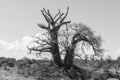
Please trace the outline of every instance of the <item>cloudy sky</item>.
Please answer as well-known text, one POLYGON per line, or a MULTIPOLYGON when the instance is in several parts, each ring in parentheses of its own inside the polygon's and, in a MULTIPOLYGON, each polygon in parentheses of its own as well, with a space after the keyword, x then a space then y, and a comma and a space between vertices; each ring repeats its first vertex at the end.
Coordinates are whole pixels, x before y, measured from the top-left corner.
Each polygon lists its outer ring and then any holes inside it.
MULTIPOLYGON (((120 55, 120 10, 120 0, 0 0, 0 56, 10 57, 14 57, 19 58, 25 56, 26 56, 27 52, 26 46, 31 39, 30 35, 31 36, 34 35, 40 32, 44 32, 35 24, 40 23, 45 23, 45 21, 40 12, 41 9, 44 8, 50 9, 53 14, 57 13, 58 9, 61 9, 61 11, 65 12, 67 7, 69 6, 70 8, 69 14, 67 19, 72 21, 72 23, 83 23, 89 26, 90 27, 99 34, 101 35, 104 41, 103 44, 103 46, 106 50, 105 54, 109 54, 110 55, 114 58, 120 55)), ((31 55, 34 56, 35 58, 35 55, 31 55)))

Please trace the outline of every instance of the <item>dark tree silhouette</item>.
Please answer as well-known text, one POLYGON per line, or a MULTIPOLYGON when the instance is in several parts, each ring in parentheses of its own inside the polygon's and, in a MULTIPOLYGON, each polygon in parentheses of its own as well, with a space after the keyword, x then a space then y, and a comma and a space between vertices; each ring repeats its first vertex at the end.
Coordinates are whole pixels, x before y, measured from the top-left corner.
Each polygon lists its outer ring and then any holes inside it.
POLYGON ((67 8, 67 12, 65 14, 60 11, 54 16, 51 15, 50 11, 43 8, 43 10, 41 10, 43 16, 47 22, 48 25, 46 26, 42 24, 38 24, 38 26, 42 29, 46 30, 48 32, 42 35, 45 36, 41 38, 40 36, 35 37, 36 39, 35 43, 38 45, 33 47, 28 47, 28 48, 30 51, 31 54, 31 51, 37 51, 39 55, 42 52, 50 52, 52 54, 55 64, 59 66, 60 67, 65 66, 68 70, 72 65, 73 67, 73 62, 74 56, 78 56, 80 55, 75 53, 76 45, 79 42, 81 42, 82 46, 82 52, 86 52, 84 51, 84 47, 92 47, 92 48, 97 56, 101 54, 103 50, 102 48, 101 50, 101 41, 102 41, 100 36, 96 36, 94 32, 90 28, 83 24, 70 24, 70 21, 65 21, 66 18, 68 14, 69 8, 67 8), (59 55, 64 54, 65 54, 64 62, 62 64, 61 56, 59 55))

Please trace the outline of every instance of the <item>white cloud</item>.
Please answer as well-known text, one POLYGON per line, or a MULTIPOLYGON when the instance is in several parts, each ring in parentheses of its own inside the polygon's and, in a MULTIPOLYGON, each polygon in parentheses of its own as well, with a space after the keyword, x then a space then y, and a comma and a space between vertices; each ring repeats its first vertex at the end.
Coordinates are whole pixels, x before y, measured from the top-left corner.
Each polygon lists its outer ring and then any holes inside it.
POLYGON ((17 50, 26 49, 26 47, 32 40, 33 42, 33 38, 28 36, 26 36, 21 40, 23 41, 16 40, 12 42, 9 42, 4 40, 0 40, 0 44, 4 49, 9 50, 17 50))
POLYGON ((0 53, 0 57, 13 57, 17 59, 19 59, 27 55, 28 50, 27 49, 27 45, 31 43, 32 40, 33 42, 33 38, 29 36, 27 36, 23 37, 24 38, 20 41, 21 40, 16 40, 12 42, 9 42, 4 40, 0 40, 0 49, 1 47, 0 53))

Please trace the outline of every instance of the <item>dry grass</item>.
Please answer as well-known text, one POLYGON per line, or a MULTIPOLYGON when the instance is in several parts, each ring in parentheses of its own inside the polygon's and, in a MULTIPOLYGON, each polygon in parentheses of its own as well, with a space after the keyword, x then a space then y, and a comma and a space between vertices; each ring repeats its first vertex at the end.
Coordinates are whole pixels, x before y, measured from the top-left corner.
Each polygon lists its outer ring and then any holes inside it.
POLYGON ((38 60, 39 61, 26 59, 25 60, 15 61, 16 62, 12 64, 16 65, 13 67, 9 67, 12 63, 11 64, 7 64, 9 60, 7 61, 4 59, 0 60, 5 63, 0 67, 0 80, 84 80, 82 79, 87 80, 118 80, 116 79, 120 80, 120 65, 119 61, 115 60, 117 61, 95 61, 91 63, 92 62, 87 61, 87 62, 82 60, 78 60, 73 63, 78 67, 73 67, 66 72, 64 67, 60 68, 56 66, 53 62, 54 61, 38 60))
POLYGON ((6 68, 2 66, 0 69, 0 80, 36 80, 32 77, 29 77, 25 78, 24 76, 17 74, 17 69, 18 71, 17 67, 11 67, 13 68, 8 67, 5 69, 6 68))

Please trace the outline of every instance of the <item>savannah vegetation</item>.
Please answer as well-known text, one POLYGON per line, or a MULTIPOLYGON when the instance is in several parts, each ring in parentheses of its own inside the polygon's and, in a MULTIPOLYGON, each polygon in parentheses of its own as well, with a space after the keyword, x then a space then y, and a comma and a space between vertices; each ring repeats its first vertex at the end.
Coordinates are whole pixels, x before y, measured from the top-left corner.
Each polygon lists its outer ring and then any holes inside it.
POLYGON ((0 57, 0 68, 4 67, 3 68, 4 70, 10 72, 11 70, 11 68, 17 68, 17 73, 15 74, 18 74, 26 78, 31 77, 32 77, 36 80, 49 80, 47 79, 54 80, 106 80, 110 78, 113 78, 120 79, 120 62, 119 58, 115 60, 110 59, 102 60, 95 60, 81 59, 75 58, 73 61, 74 65, 75 65, 78 67, 76 68, 71 67, 69 70, 65 71, 65 69, 63 67, 61 68, 56 65, 53 61, 54 60, 47 60, 45 59, 41 60, 37 60, 33 59, 25 58, 18 60, 12 58, 8 58, 0 57))

